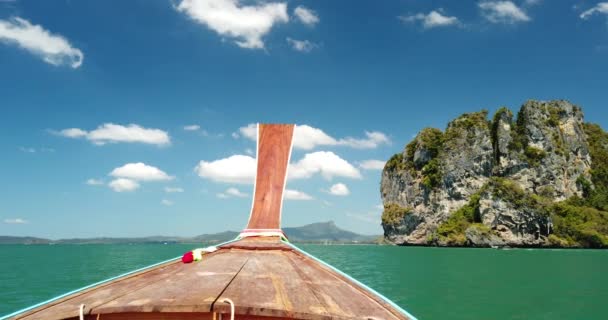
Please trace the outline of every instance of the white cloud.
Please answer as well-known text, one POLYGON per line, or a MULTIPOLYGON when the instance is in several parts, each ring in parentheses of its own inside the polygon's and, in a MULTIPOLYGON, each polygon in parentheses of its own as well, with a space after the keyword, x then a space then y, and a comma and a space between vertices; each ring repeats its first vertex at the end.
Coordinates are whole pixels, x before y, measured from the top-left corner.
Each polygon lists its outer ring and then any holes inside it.
POLYGON ((527 13, 511 1, 483 1, 478 3, 482 16, 487 20, 492 23, 514 24, 517 23, 530 21, 532 19, 526 14, 527 13))
POLYGON ((218 182, 222 182, 244 184, 249 184, 253 183, 256 173, 256 159, 245 155, 234 155, 227 158, 217 160, 208 162, 202 160, 195 168, 195 172, 202 178, 207 178, 218 182))
POLYGON ((296 190, 289 189, 285 189, 283 195, 286 200, 300 200, 304 201, 309 200, 313 200, 313 197, 303 192, 296 190))
POLYGON ((125 178, 119 178, 111 181, 108 185, 108 186, 116 192, 130 192, 135 190, 139 188, 140 187, 139 183, 133 180, 125 178))
POLYGON ((224 37, 233 38, 239 47, 251 49, 264 49, 264 43, 262 39, 272 28, 276 23, 285 23, 289 21, 289 17, 287 11, 287 4, 275 2, 271 3, 267 2, 257 3, 253 5, 241 5, 238 0, 183 0, 177 5, 176 10, 185 14, 198 23, 202 24, 224 37))
MULTIPOLYGON (((369 132, 365 132, 366 138, 358 138, 348 137, 340 139, 336 139, 326 134, 323 130, 306 125, 297 125, 294 130, 293 143, 293 147, 297 149, 310 150, 315 148, 318 146, 346 146, 358 149, 372 149, 384 144, 390 144, 390 140, 384 133, 376 131, 369 132)), ((240 135, 256 142, 257 136, 256 124, 250 124, 246 126, 239 128, 240 135)))
POLYGON ((87 132, 81 129, 77 128, 67 128, 69 129, 64 129, 59 132, 59 134, 65 137, 74 138, 78 138, 87 136, 87 132))
POLYGON ((99 179, 95 179, 91 178, 86 181, 86 184, 89 185, 94 186, 103 185, 104 183, 103 181, 99 179))
POLYGON ((289 178, 296 179, 300 179, 309 178, 318 173, 326 179, 330 180, 335 177, 361 178, 360 172, 352 165, 332 152, 322 151, 318 151, 320 152, 308 153, 302 159, 297 162, 290 165, 288 172, 289 178))
POLYGON ((293 50, 301 52, 307 53, 313 50, 317 45, 307 40, 299 40, 293 39, 288 37, 286 40, 293 50))
POLYGON ((242 192, 236 188, 232 187, 233 188, 228 188, 225 192, 226 194, 237 197, 242 197, 242 198, 250 196, 247 194, 242 192))
POLYGON ((316 128, 306 125, 299 125, 294 128, 293 147, 295 148, 307 150, 311 150, 317 146, 328 145, 337 145, 338 141, 332 137, 328 135, 320 129, 316 128))
POLYGON ((55 149, 51 148, 41 147, 43 148, 25 147, 22 146, 18 148, 21 152, 28 153, 38 153, 36 152, 50 153, 55 152, 55 149))
POLYGON ((234 132, 231 134, 231 135, 233 139, 238 139, 240 136, 238 133, 234 132))
MULTIPOLYGON (((257 139, 257 124, 253 123, 252 124, 248 124, 247 126, 239 128, 239 131, 240 135, 254 141, 258 140, 257 139)), ((239 135, 238 133, 237 136, 239 135)))
MULTIPOLYGON (((334 177, 361 178, 359 170, 349 163, 332 152, 325 152, 321 151, 307 154, 297 162, 290 164, 288 170, 288 177, 291 179, 303 179, 310 178, 315 175, 319 174, 326 179, 330 180, 334 177)), ((243 184, 253 184, 256 173, 256 159, 252 157, 244 155, 233 155, 227 158, 220 159, 213 161, 207 161, 201 160, 194 170, 200 177, 219 182, 243 184)))
POLYGON ((454 16, 448 16, 443 14, 439 11, 433 10, 427 14, 419 13, 414 15, 406 16, 398 16, 404 22, 410 23, 421 22, 423 27, 426 29, 429 29, 438 27, 457 26, 461 24, 458 18, 454 16))
POLYGON ((141 162, 136 163, 129 163, 122 166, 114 169, 110 174, 111 176, 121 178, 126 178, 134 180, 143 181, 161 181, 172 180, 173 178, 165 173, 165 172, 153 166, 147 165, 141 162))
POLYGON ((31 147, 19 147, 19 149, 21 152, 28 153, 36 153, 36 149, 31 147))
POLYGON ((77 68, 81 66, 84 58, 82 51, 73 47, 67 39, 60 35, 53 34, 39 25, 32 25, 29 21, 18 17, 7 20, 0 20, 0 42, 17 45, 17 46, 30 52, 31 53, 40 57, 46 62, 54 66, 68 65, 73 68, 77 68))
POLYGON ((217 197, 221 199, 236 198, 247 198, 250 196, 236 188, 227 188, 226 191, 216 194, 217 197))
POLYGON ((165 131, 158 129, 150 129, 144 128, 138 125, 132 124, 125 126, 107 123, 88 133, 86 138, 94 142, 102 144, 109 142, 127 142, 131 143, 136 142, 159 145, 165 145, 170 144, 170 139, 168 135, 165 131))
POLYGON ((543 1, 541 0, 525 0, 523 3, 524 6, 533 6, 538 5, 543 1))
POLYGON ((132 143, 141 143, 159 145, 169 145, 171 141, 168 133, 162 130, 145 128, 135 124, 131 124, 124 126, 111 123, 101 124, 97 129, 88 132, 78 128, 74 128, 64 129, 58 132, 59 135, 70 138, 84 138, 98 145, 103 145, 107 143, 115 143, 119 142, 132 143))
POLYGON ((302 6, 299 6, 295 8, 294 13, 297 19, 304 24, 309 26, 313 26, 319 22, 320 20, 318 16, 315 11, 312 10, 302 6))
POLYGON ((359 163, 359 167, 365 170, 383 170, 384 167, 386 162, 381 160, 365 160, 359 163))
POLYGON ((223 199, 225 199, 233 197, 241 198, 245 198, 249 197, 249 195, 240 191, 236 188, 233 187, 229 188, 225 191, 226 192, 216 194, 217 197, 223 199))
POLYGON ((167 193, 180 193, 184 192, 184 189, 180 187, 165 187, 164 190, 167 193))
POLYGON ((248 149, 245 149, 245 153, 249 155, 254 155, 254 151, 250 148, 246 148, 248 149))
POLYGON ((10 218, 8 219, 4 219, 4 223, 7 224, 26 224, 30 222, 26 220, 21 218, 10 218))
POLYGON ((161 202, 162 205, 169 206, 171 206, 175 203, 173 201, 166 199, 162 199, 161 202))
POLYGON ((188 131, 196 131, 200 129, 200 125, 187 125, 183 127, 183 130, 188 131))
POLYGON ((383 204, 379 204, 374 206, 375 208, 380 210, 384 210, 384 206, 383 204))
POLYGON ((585 19, 589 18, 592 15, 596 13, 608 15, 608 2, 601 2, 597 4, 594 7, 583 12, 580 16, 580 18, 585 19))
POLYGON ((330 194, 337 196, 346 196, 350 194, 350 191, 346 185, 342 183, 337 183, 333 185, 332 185, 328 191, 326 191, 330 194))
POLYGON ((357 139, 349 137, 339 140, 338 143, 339 145, 343 145, 358 149, 371 149, 376 148, 380 145, 385 144, 390 144, 390 139, 383 133, 375 131, 371 132, 365 131, 366 138, 361 139, 357 139))

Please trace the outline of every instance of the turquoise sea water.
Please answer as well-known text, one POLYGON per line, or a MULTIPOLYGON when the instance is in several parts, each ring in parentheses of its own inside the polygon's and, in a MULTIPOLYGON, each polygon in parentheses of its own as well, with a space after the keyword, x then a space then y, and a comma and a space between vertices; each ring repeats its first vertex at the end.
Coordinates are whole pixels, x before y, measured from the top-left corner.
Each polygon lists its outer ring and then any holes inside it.
MULTIPOLYGON (((605 271, 608 264, 608 251, 590 250, 510 250, 369 246, 345 246, 300 245, 303 249, 354 277, 388 297, 420 319, 605 319, 608 312, 608 278, 605 271)), ((75 289, 141 267, 177 256, 193 248, 193 245, 1 245, 0 249, 0 316, 75 289)))

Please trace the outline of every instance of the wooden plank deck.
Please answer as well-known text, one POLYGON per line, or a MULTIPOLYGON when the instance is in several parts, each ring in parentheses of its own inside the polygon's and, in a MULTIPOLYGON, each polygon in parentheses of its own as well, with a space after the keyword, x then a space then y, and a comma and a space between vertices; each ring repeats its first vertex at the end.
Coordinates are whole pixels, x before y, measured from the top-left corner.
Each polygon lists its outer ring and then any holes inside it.
POLYGON ((204 261, 188 264, 182 264, 173 275, 134 291, 107 302, 93 309, 92 313, 141 312, 150 312, 154 311, 167 312, 210 312, 212 305, 220 294, 241 269, 245 263, 248 257, 243 255, 237 257, 229 251, 222 250, 205 257, 204 261))
POLYGON ((86 304, 85 313, 93 319, 121 319, 126 319, 124 315, 131 314, 133 319, 191 319, 191 314, 198 314, 200 319, 210 318, 214 312, 226 315, 230 313, 229 305, 220 301, 227 297, 235 303, 237 315, 248 317, 319 320, 336 319, 408 319, 372 294, 281 242, 276 238, 249 238, 224 246, 214 253, 205 255, 202 261, 186 264, 177 261, 148 270, 132 276, 128 276, 80 293, 76 293, 57 302, 13 318, 16 319, 68 319, 77 317, 80 304, 86 304), (256 243, 263 249, 254 248, 256 243))

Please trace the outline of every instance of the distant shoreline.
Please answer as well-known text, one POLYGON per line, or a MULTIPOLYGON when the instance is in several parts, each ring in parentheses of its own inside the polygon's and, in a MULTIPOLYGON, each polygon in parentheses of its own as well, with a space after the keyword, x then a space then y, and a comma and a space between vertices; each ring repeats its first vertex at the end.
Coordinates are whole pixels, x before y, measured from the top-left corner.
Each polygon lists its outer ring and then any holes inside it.
MULTIPOLYGON (((132 237, 100 237, 86 238, 50 239, 28 236, 0 236, 0 245, 5 244, 142 244, 146 243, 155 244, 198 244, 203 243, 216 244, 232 240, 238 237, 240 233, 236 231, 224 231, 218 233, 208 234, 204 234, 192 237, 162 236, 132 237)), ((291 241, 297 243, 318 243, 322 244, 326 243, 349 244, 375 244, 379 242, 382 237, 381 235, 362 235, 337 227, 333 221, 309 224, 299 227, 287 227, 282 229, 291 241)))

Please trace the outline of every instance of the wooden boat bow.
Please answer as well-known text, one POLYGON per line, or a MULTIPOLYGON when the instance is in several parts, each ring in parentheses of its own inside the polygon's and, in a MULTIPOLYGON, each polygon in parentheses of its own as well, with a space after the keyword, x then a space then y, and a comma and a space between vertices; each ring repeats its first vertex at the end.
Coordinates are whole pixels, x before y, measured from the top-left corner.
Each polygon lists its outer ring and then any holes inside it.
POLYGON ((315 320, 338 319, 367 319, 372 320, 415 319, 402 309, 382 296, 332 267, 309 255, 283 239, 280 227, 283 193, 285 186, 294 129, 294 125, 258 125, 257 172, 251 215, 242 238, 218 246, 218 251, 204 255, 203 261, 186 264, 175 260, 117 278, 74 293, 11 316, 10 319, 79 319, 80 308, 83 304, 83 319, 228 319, 232 316, 236 319, 302 319, 315 320), (234 315, 230 305, 224 301, 233 301, 234 315))

